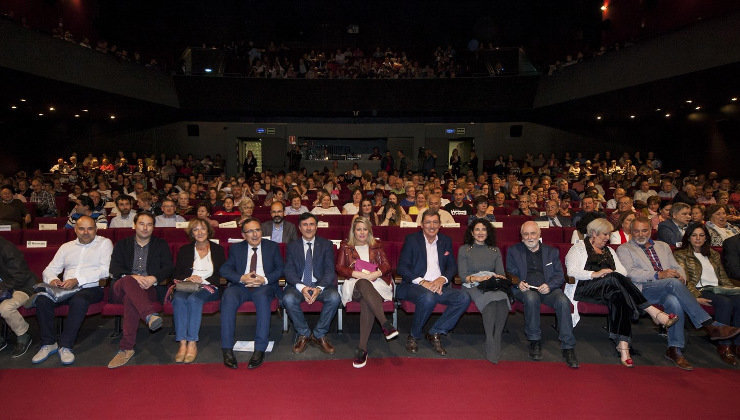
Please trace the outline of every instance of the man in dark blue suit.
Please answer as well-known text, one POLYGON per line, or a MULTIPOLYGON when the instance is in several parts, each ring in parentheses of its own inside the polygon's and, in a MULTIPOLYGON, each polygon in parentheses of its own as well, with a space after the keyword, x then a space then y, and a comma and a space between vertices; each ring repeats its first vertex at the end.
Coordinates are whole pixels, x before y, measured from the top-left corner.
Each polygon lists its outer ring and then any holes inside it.
POLYGON ((451 238, 439 233, 440 217, 436 211, 428 210, 421 215, 422 231, 407 236, 399 258, 398 271, 403 281, 397 288, 396 297, 411 301, 416 305, 410 334, 407 339, 406 350, 415 354, 418 350, 417 340, 422 338, 422 329, 431 315, 437 302, 448 307, 425 336, 439 355, 446 355, 446 351, 441 344, 440 335, 445 334, 452 329, 469 305, 470 299, 468 294, 460 290, 449 287, 457 271, 456 263, 453 253, 451 238))
POLYGON ((672 219, 659 223, 657 230, 657 239, 671 246, 679 247, 688 224, 691 220, 691 206, 685 203, 674 203, 671 210, 672 219))
POLYGON ((569 300, 564 294, 561 288, 564 282, 564 273, 557 248, 540 243, 541 231, 537 224, 531 220, 523 224, 520 230, 522 241, 508 248, 506 260, 508 273, 519 278, 519 284, 513 287, 514 298, 524 303, 525 327, 525 335, 530 342, 529 349, 530 358, 537 361, 542 359, 541 351, 540 304, 544 304, 554 309, 557 315, 559 336, 563 356, 568 366, 575 368, 579 366, 574 352, 575 340, 569 300))
POLYGON ((285 277, 286 283, 283 300, 283 305, 299 336, 293 346, 293 353, 302 353, 306 348, 309 342, 318 346, 324 352, 331 355, 336 351, 326 336, 341 300, 336 286, 337 280, 335 269, 335 250, 333 244, 326 239, 316 236, 317 222, 316 216, 310 213, 303 213, 299 218, 299 230, 302 234, 300 238, 288 244, 286 251, 285 277), (316 300, 323 303, 318 323, 313 331, 310 330, 300 305, 301 301, 312 305, 316 300))
POLYGON ((242 226, 242 235, 246 241, 232 245, 229 250, 229 258, 221 267, 220 274, 230 282, 223 294, 221 301, 221 327, 222 349, 225 365, 230 368, 237 368, 237 362, 233 352, 236 311, 243 302, 250 301, 255 303, 257 320, 255 339, 255 349, 247 367, 252 369, 260 366, 264 359, 264 353, 268 345, 271 311, 270 306, 278 291, 279 280, 283 272, 283 261, 277 244, 269 240, 263 240, 260 222, 254 218, 248 218, 242 226))

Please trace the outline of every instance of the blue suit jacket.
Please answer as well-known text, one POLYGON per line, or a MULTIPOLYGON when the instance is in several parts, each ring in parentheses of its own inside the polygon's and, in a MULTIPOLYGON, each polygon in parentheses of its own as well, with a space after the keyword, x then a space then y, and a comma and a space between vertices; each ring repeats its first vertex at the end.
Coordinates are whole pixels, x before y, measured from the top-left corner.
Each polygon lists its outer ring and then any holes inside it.
POLYGON ((670 245, 675 247, 677 242, 681 242, 683 236, 680 231, 677 225, 671 220, 666 220, 658 224, 657 235, 657 239, 670 245))
MULTIPOLYGON (((564 282, 564 272, 560 261, 558 249, 544 244, 539 244, 542 250, 543 266, 545 282, 551 290, 561 287, 564 282)), ((519 242, 507 248, 506 266, 507 272, 519 277, 520 280, 527 282, 527 269, 526 252, 530 252, 524 243, 519 242)))
MULTIPOLYGON (((327 287, 337 286, 337 277, 335 269, 335 249, 333 244, 328 240, 315 235, 312 246, 313 264, 313 275, 317 280, 314 286, 327 287)), ((298 283, 302 283, 303 274, 305 263, 305 256, 303 248, 303 240, 300 235, 298 238, 287 245, 286 252, 285 278, 287 285, 294 286, 298 283)))
MULTIPOLYGON (((427 270, 426 240, 422 231, 417 232, 406 236, 399 259, 397 271, 401 276, 404 284, 411 284, 414 279, 424 276, 427 270)), ((444 234, 438 233, 437 247, 438 257, 441 274, 448 279, 445 287, 451 284, 457 271, 456 261, 453 252, 451 239, 444 234)))
MULTIPOLYGON (((243 285, 240 281, 241 276, 245 273, 248 263, 248 254, 250 246, 246 240, 233 245, 229 249, 229 256, 227 260, 221 267, 220 274, 230 282, 230 286, 239 285, 243 285)), ((278 289, 279 285, 279 280, 283 273, 283 262, 278 245, 273 241, 262 239, 261 243, 262 265, 268 282, 267 286, 278 289)))

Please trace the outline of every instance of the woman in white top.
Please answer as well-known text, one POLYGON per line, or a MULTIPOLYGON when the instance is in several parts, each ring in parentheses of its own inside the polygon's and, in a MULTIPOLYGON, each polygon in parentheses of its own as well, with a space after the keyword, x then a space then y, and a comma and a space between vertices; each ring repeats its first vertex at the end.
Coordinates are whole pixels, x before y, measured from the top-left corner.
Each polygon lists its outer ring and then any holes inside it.
MULTIPOLYGON (((740 294, 732 294, 735 287, 726 272, 719 253, 710 247, 710 234, 707 228, 700 223, 691 223, 687 228, 682 240, 682 246, 674 252, 676 260, 686 274, 686 287, 696 298, 701 305, 712 305, 715 309, 714 319, 718 322, 736 327, 740 325, 738 321, 740 314, 740 294)), ((736 356, 737 352, 740 348, 740 337, 737 336, 733 339, 718 341, 718 352, 723 361, 731 365, 737 365, 736 356)))
POLYGON ((319 205, 315 207, 311 210, 311 213, 316 215, 341 214, 338 208, 333 204, 331 196, 326 191, 320 191, 319 194, 319 205))
POLYGON ((620 245, 629 241, 630 239, 630 228, 632 221, 636 218, 636 214, 633 212, 625 212, 620 215, 618 221, 619 229, 612 232, 610 238, 609 243, 612 244, 620 245))
POLYGON ((186 231, 192 242, 181 247, 178 252, 174 273, 174 280, 192 282, 201 285, 198 291, 192 293, 177 291, 173 292, 173 320, 175 328, 175 339, 179 342, 180 346, 175 358, 176 363, 190 363, 194 361, 197 355, 197 344, 202 315, 202 308, 205 302, 219 299, 220 266, 225 262, 225 249, 209 240, 213 237, 213 228, 204 220, 196 218, 190 221, 186 231))
POLYGON ((740 228, 728 222, 728 214, 724 205, 718 204, 707 206, 706 213, 706 226, 710 232, 711 242, 711 246, 722 246, 723 242, 728 238, 740 234, 740 228))
POLYGON ((341 213, 344 214, 354 215, 358 213, 360 209, 360 203, 363 197, 362 192, 359 188, 354 190, 352 194, 352 202, 346 203, 343 207, 341 213))
POLYGON ((567 274, 575 278, 575 284, 566 284, 564 293, 574 304, 573 321, 575 327, 579 319, 578 301, 602 304, 608 307, 608 327, 610 338, 618 343, 617 347, 622 365, 629 367, 634 367, 629 351, 631 336, 631 322, 639 318, 641 310, 647 312, 656 324, 662 324, 667 328, 673 325, 679 318, 674 314, 666 314, 650 304, 635 285, 626 277, 627 272, 614 251, 607 244, 613 226, 605 219, 599 218, 590 222, 587 226, 584 240, 572 246, 565 258, 567 274))

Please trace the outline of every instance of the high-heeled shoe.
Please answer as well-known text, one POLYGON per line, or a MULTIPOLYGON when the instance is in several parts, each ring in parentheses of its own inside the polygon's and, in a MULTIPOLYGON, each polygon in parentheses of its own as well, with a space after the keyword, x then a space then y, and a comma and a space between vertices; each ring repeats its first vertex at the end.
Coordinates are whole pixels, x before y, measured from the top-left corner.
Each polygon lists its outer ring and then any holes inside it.
POLYGON ((179 348, 178 352, 176 354, 175 359, 175 363, 183 363, 184 360, 186 356, 187 347, 185 343, 182 343, 179 348))
POLYGON ((620 361, 622 365, 629 368, 633 368, 634 366, 632 358, 630 357, 629 350, 629 345, 625 343, 625 345, 618 345, 616 348, 620 355, 620 361), (626 354, 627 358, 625 360, 625 356, 626 354))
POLYGON ((678 320, 678 315, 671 313, 671 314, 661 311, 653 319, 654 323, 659 325, 663 325, 667 329, 674 325, 678 320), (665 321, 663 323, 661 320, 662 315, 665 321))
POLYGON ((187 350, 186 354, 184 358, 184 363, 192 363, 196 359, 198 351, 196 342, 192 341, 194 342, 189 342, 187 346, 187 350))

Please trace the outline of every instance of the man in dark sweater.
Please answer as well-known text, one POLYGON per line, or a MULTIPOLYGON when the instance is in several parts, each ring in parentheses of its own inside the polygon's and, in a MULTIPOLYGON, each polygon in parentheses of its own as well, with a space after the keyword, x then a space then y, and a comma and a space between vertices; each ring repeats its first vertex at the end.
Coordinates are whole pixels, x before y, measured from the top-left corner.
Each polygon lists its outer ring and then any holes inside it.
MULTIPOLYGON (((0 236, 0 296, 10 294, 8 298, 0 302, 0 314, 8 326, 17 336, 15 348, 11 357, 16 358, 22 356, 27 351, 31 344, 31 336, 28 331, 29 325, 18 311, 18 308, 26 303, 31 295, 33 287, 38 281, 35 275, 30 271, 22 253, 17 247, 7 240, 0 236)), ((0 351, 8 345, 5 340, 0 334, 0 351)))
POLYGON ((154 215, 143 211, 134 218, 135 235, 120 240, 115 244, 111 258, 110 275, 114 280, 111 301, 122 303, 124 307, 123 322, 123 332, 118 352, 108 365, 109 368, 117 368, 127 363, 134 354, 134 348, 139 321, 144 320, 152 332, 162 326, 162 318, 153 308, 158 299, 155 286, 171 276, 173 269, 172 258, 168 243, 163 239, 153 236, 154 224, 154 215))
POLYGON ((456 188, 453 193, 453 201, 447 204, 443 209, 447 211, 453 216, 458 215, 470 215, 475 213, 472 207, 464 202, 465 194, 464 190, 461 188, 456 188))

